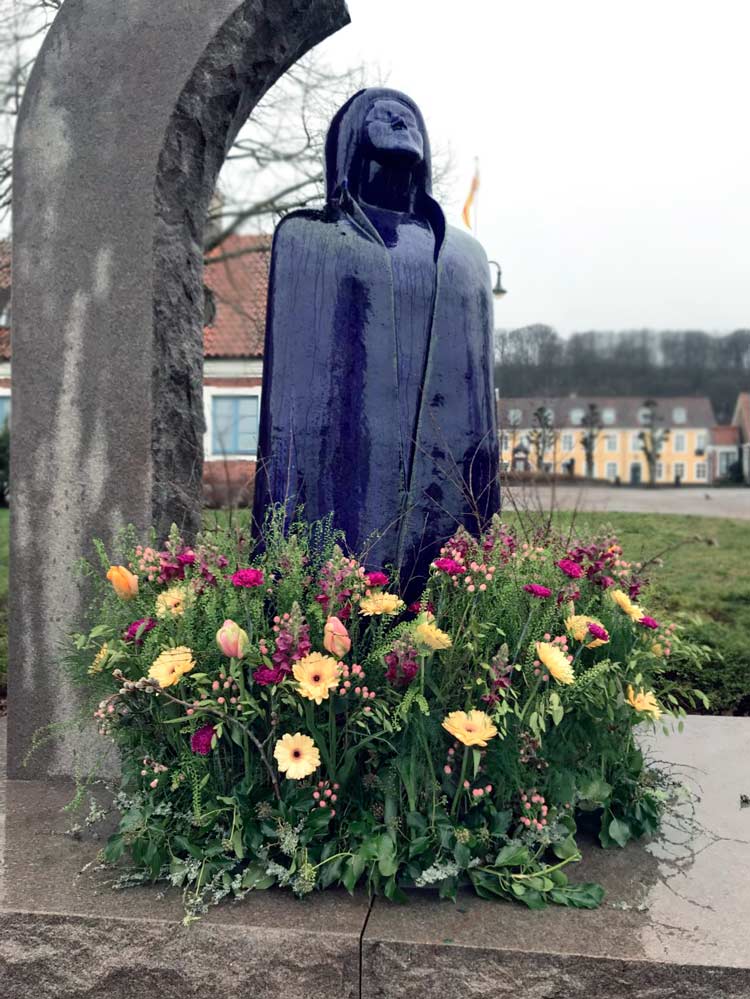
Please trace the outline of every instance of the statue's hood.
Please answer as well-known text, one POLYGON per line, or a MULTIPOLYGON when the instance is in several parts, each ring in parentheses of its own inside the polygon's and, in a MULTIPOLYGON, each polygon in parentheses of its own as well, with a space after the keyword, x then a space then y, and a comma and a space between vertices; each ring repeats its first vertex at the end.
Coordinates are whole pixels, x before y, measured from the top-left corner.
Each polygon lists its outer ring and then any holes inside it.
POLYGON ((355 195, 360 186, 359 181, 363 163, 366 157, 362 138, 365 119, 375 101, 381 99, 397 100, 409 107, 415 115, 424 143, 424 158, 416 173, 416 184, 426 196, 430 196, 432 184, 430 147, 426 127, 421 112, 412 99, 401 92, 390 88, 367 88, 356 93, 340 108, 333 118, 327 134, 325 148, 326 194, 328 202, 339 196, 344 185, 355 195))

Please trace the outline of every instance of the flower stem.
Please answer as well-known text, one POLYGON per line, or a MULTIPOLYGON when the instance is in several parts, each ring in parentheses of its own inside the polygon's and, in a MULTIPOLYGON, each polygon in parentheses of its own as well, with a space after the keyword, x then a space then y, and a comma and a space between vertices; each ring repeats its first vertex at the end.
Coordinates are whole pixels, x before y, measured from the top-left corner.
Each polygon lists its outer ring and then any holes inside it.
POLYGON ((458 784, 454 797, 451 809, 451 817, 456 815, 461 794, 466 776, 467 767, 468 763, 469 747, 465 745, 464 750, 462 766, 458 784))

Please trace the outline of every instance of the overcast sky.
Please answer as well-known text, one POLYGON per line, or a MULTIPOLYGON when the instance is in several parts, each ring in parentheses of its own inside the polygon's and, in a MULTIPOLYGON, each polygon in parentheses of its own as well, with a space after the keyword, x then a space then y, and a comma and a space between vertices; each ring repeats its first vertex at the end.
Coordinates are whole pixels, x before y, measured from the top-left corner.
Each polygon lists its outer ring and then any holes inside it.
POLYGON ((750 325, 750 144, 748 74, 750 0, 525 0, 451 0, 348 0, 353 23, 319 47, 335 66, 377 62, 387 73, 389 84, 410 94, 423 110, 434 146, 450 142, 456 160, 448 216, 457 225, 477 155, 481 171, 478 234, 490 257, 500 260, 508 293, 496 306, 496 325, 505 328, 545 321, 563 332, 593 328, 699 328, 722 331, 750 325))

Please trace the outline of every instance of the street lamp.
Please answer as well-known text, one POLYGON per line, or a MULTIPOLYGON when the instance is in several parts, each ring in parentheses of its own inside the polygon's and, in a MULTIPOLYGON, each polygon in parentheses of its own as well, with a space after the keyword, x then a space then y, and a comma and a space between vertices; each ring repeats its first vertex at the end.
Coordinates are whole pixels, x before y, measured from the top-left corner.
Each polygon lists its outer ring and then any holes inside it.
POLYGON ((494 260, 489 261, 490 266, 494 265, 497 269, 497 275, 495 284, 492 292, 494 297, 499 298, 503 297, 506 293, 506 289, 502 285, 501 277, 502 273, 501 268, 498 262, 494 260))

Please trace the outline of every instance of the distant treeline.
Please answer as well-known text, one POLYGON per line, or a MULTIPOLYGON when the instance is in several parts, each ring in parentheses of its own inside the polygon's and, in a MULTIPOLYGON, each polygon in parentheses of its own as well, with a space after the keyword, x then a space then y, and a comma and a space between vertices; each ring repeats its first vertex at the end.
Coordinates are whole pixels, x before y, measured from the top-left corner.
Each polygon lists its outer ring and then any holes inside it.
POLYGON ((738 392, 750 389, 750 329, 741 329, 725 335, 709 334, 703 331, 656 331, 648 329, 616 332, 590 331, 563 337, 549 326, 538 324, 518 329, 496 331, 496 385, 504 396, 564 396, 576 392, 582 399, 587 395, 632 395, 651 396, 706 395, 711 399, 718 421, 723 423, 730 422, 738 392))

